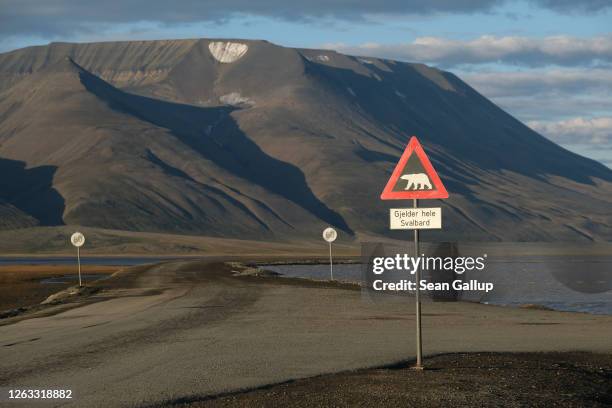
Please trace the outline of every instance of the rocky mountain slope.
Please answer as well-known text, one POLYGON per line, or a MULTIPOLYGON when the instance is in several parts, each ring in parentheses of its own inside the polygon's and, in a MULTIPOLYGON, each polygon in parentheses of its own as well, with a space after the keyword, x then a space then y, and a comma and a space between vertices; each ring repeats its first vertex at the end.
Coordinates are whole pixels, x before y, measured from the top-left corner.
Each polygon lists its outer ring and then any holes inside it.
POLYGON ((610 240, 612 236, 612 169, 570 152, 540 136, 477 93, 453 74, 418 64, 348 56, 330 51, 284 48, 264 41, 191 40, 78 44, 57 43, 0 54, 0 228, 70 224, 126 230, 183 233, 254 239, 318 239, 323 226, 334 225, 346 234, 365 240, 377 235, 402 236, 389 234, 387 208, 410 205, 402 202, 381 202, 378 197, 409 137, 417 134, 450 193, 449 200, 422 202, 422 206, 442 206, 444 230, 427 232, 430 239, 513 240, 610 240))

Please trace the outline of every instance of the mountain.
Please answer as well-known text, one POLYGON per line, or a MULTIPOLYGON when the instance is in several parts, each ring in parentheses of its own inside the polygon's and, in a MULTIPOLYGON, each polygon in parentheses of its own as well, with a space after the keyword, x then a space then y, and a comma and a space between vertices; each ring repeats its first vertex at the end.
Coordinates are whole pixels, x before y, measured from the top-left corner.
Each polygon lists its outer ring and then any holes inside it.
POLYGON ((380 202, 380 193, 411 134, 417 135, 450 193, 450 199, 420 203, 424 206, 443 206, 443 231, 428 231, 425 238, 449 240, 612 240, 612 169, 572 153, 542 137, 480 95, 454 75, 425 65, 343 55, 332 51, 284 48, 264 41, 192 40, 76 44, 58 43, 0 53, 0 229, 11 229, 36 225, 70 224, 121 230, 196 234, 236 238, 284 240, 318 239, 324 226, 334 225, 346 235, 365 240, 380 235, 403 237, 407 234, 388 232, 388 208, 411 205, 403 202, 380 202))

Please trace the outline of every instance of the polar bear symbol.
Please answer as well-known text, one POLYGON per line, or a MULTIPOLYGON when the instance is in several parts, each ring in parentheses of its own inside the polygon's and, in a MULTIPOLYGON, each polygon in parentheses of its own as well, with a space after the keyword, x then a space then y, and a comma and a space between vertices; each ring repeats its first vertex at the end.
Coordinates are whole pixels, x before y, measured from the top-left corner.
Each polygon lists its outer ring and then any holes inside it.
POLYGON ((407 184, 404 190, 421 190, 432 189, 432 186, 427 175, 424 173, 417 173, 413 174, 406 174, 400 177, 402 180, 406 180, 407 184))

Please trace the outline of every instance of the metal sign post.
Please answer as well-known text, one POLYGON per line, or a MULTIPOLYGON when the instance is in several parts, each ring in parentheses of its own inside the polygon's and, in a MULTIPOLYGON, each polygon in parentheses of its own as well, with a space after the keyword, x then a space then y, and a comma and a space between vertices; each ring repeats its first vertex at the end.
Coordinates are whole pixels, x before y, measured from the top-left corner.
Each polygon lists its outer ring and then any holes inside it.
POLYGON ((332 244, 330 241, 329 246, 329 250, 330 268, 330 280, 333 280, 333 266, 332 249, 332 244))
POLYGON ((83 234, 79 232, 75 232, 70 238, 72 245, 76 247, 77 249, 77 259, 78 269, 79 287, 83 287, 82 280, 81 272, 80 251, 80 247, 84 245, 85 241, 85 238, 83 234))
MULTIPOLYGON (((419 287, 420 279, 420 268, 421 267, 417 266, 415 275, 416 285, 416 307, 415 311, 416 317, 416 330, 417 358, 416 365, 413 367, 416 369, 423 369, 422 360, 422 345, 421 322, 421 312, 420 291, 419 287)), ((415 260, 419 255, 419 229, 414 228, 414 238, 415 260)), ((418 205, 418 200, 413 198, 413 208, 417 209, 418 205)))
POLYGON ((334 242, 337 238, 337 234, 336 230, 330 227, 327 227, 323 232, 323 237, 325 241, 329 243, 329 248, 330 270, 330 278, 332 281, 334 280, 333 275, 333 269, 332 246, 332 242, 334 242))
POLYGON ((77 255, 78 271, 79 283, 79 287, 82 287, 81 269, 80 258, 80 247, 77 247, 77 255))

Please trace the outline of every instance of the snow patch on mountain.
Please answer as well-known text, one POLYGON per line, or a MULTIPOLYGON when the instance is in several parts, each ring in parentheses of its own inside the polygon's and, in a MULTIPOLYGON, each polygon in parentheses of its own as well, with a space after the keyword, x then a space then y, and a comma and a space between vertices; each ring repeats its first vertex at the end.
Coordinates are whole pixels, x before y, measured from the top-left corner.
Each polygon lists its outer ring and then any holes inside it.
POLYGON ((220 96, 219 99, 221 102, 227 105, 238 106, 250 106, 254 105, 254 101, 247 97, 242 96, 239 92, 233 92, 228 94, 220 96))
POLYGON ((208 46, 211 53, 216 60, 222 63, 231 63, 236 61, 246 54, 248 50, 248 46, 242 43, 228 42, 211 42, 208 46))

